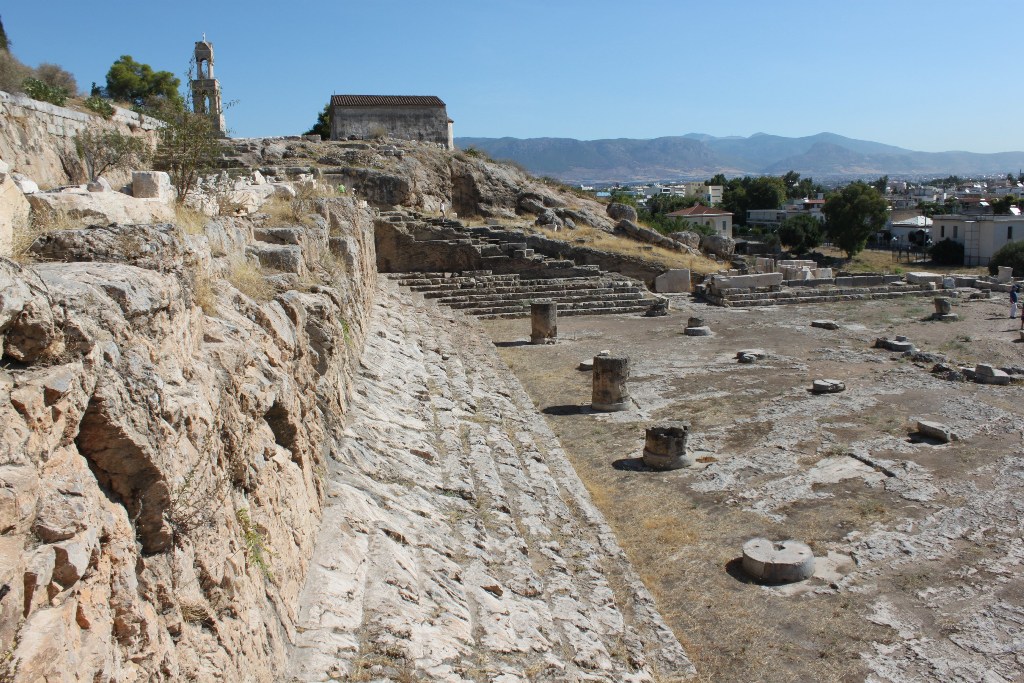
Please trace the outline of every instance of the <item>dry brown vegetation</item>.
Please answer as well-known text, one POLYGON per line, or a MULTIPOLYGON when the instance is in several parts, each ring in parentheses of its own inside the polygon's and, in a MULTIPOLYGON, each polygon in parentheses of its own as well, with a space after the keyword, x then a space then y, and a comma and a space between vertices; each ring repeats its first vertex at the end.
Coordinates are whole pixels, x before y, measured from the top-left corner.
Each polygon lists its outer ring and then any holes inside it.
MULTIPOLYGON (((897 255, 887 250, 866 249, 842 265, 841 269, 857 273, 897 273, 919 271, 924 271, 940 273, 988 274, 987 268, 983 266, 968 267, 964 266, 952 266, 935 264, 929 261, 925 262, 907 261, 905 253, 902 260, 897 260, 897 255)), ((846 254, 842 250, 831 247, 821 247, 815 250, 828 257, 840 259, 846 259, 846 254)))
POLYGON ((174 207, 175 213, 175 223, 185 234, 198 235, 203 234, 206 224, 209 220, 205 214, 187 205, 175 203, 174 207))
POLYGON ((247 261, 240 260, 233 263, 225 279, 240 292, 259 302, 271 301, 276 294, 276 287, 266 279, 263 269, 247 261))
POLYGON ((68 216, 66 212, 56 209, 33 209, 26 220, 15 221, 12 232, 12 260, 21 263, 31 262, 35 259, 29 250, 34 241, 41 235, 52 231, 68 229, 78 227, 77 222, 68 216))

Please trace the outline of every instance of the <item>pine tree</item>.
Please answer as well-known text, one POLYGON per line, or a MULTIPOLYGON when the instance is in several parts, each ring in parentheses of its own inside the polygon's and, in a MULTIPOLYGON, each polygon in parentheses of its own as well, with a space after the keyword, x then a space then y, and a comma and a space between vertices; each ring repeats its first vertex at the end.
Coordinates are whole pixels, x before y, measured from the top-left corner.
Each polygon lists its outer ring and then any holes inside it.
POLYGON ((9 41, 6 34, 5 30, 3 26, 2 19, 0 19, 0 50, 7 52, 9 51, 9 41))

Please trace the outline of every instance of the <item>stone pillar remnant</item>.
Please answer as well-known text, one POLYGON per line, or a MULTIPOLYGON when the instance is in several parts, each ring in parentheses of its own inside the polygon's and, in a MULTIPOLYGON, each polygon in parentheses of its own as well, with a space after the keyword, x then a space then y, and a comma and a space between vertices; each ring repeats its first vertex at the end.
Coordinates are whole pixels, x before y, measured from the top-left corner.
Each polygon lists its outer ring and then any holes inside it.
POLYGON ((952 312, 952 303, 950 298, 946 297, 935 297, 933 301, 935 309, 932 319, 946 321, 956 320, 958 316, 952 312))
POLYGON ((757 581, 767 583, 787 583, 805 580, 814 574, 815 562, 813 552, 806 544, 793 540, 775 542, 762 538, 754 538, 743 545, 742 565, 745 572, 757 581))
POLYGON ((684 333, 687 336, 709 336, 712 334, 709 326, 707 326, 702 318, 694 317, 689 317, 684 333))
POLYGON ((557 302, 549 300, 533 301, 531 305, 531 322, 532 326, 531 339, 531 344, 542 344, 553 343, 557 337, 557 302))
POLYGON ((695 457, 688 453, 687 446, 690 424, 681 422, 673 422, 647 428, 643 453, 643 460, 646 465, 655 469, 672 470, 692 466, 695 462, 695 457))
POLYGON ((596 356, 593 360, 592 410, 607 412, 622 411, 628 409, 630 401, 627 386, 627 382, 629 375, 629 361, 627 357, 619 356, 596 356))

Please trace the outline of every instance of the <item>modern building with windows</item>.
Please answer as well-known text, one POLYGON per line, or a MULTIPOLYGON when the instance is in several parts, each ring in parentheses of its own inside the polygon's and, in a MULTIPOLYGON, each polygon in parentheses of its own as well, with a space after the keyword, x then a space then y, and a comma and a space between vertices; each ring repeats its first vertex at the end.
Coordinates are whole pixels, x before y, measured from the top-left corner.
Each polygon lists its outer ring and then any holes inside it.
POLYGON ((1008 243, 1024 239, 1024 215, 973 215, 955 214, 955 215, 934 215, 931 230, 932 238, 937 242, 948 239, 964 245, 964 266, 986 266, 995 252, 1008 243))

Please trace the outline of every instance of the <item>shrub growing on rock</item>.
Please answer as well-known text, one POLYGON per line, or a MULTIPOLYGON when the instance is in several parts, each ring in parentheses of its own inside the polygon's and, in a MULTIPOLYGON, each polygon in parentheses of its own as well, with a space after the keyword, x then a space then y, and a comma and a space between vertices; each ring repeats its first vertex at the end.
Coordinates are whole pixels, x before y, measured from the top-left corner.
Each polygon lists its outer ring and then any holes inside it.
POLYGON ((22 92, 24 80, 32 75, 32 69, 19 61, 19 60, 7 51, 0 50, 0 90, 13 93, 22 92))
POLYGON ((997 274, 999 266, 1012 267, 1014 277, 1024 277, 1024 242, 1019 241, 1006 244, 995 253, 988 264, 989 273, 993 275, 997 274))
POLYGON ((84 163, 89 179, 94 180, 108 170, 119 169, 126 170, 132 167, 141 165, 150 156, 150 150, 142 139, 123 134, 116 130, 86 129, 74 135, 75 150, 80 160, 84 163))
POLYGON ((30 77, 24 80, 23 85, 23 89, 26 94, 33 99, 50 103, 59 106, 64 106, 69 94, 68 91, 61 87, 50 85, 36 78, 30 77))
POLYGON ((97 95, 93 95, 85 99, 84 106, 91 111, 101 116, 106 119, 111 119, 116 111, 109 101, 97 95))

